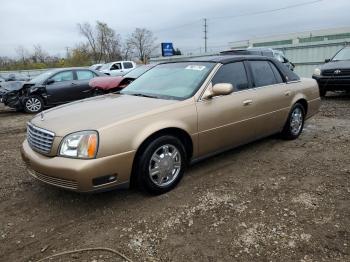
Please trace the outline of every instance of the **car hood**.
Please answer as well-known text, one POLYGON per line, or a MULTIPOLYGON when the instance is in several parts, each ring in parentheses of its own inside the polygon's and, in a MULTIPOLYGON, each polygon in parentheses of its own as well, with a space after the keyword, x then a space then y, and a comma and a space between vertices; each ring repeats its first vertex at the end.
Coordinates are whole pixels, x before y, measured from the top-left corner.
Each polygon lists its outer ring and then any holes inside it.
POLYGON ((24 81, 12 81, 8 82, 1 82, 0 85, 0 91, 4 93, 10 92, 13 91, 17 91, 23 88, 24 83, 27 83, 24 81))
POLYGON ((321 68, 322 70, 343 69, 350 69, 350 60, 345 60, 343 61, 328 62, 328 63, 322 65, 321 68))
POLYGON ((70 133, 83 130, 97 130, 114 124, 118 124, 118 122, 131 120, 137 117, 141 117, 148 113, 156 112, 169 105, 180 102, 176 100, 167 100, 150 98, 127 95, 113 94, 101 96, 78 101, 44 111, 35 116, 32 120, 31 123, 41 128, 52 131, 58 136, 64 136, 70 133))

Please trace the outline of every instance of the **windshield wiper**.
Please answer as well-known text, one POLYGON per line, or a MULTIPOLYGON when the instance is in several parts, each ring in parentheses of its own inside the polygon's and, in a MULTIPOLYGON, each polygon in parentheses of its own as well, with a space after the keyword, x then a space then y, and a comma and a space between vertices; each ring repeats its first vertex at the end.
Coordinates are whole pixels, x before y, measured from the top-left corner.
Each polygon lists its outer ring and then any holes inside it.
POLYGON ((139 93, 130 93, 129 95, 137 96, 151 98, 157 98, 159 97, 155 96, 139 93))

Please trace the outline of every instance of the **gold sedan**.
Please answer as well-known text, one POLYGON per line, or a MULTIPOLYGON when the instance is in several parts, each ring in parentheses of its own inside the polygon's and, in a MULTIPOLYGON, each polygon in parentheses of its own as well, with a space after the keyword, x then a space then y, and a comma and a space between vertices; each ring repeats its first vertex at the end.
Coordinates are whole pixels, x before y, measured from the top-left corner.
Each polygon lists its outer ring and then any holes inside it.
POLYGON ((245 56, 220 56, 203 58, 193 61, 174 62, 159 64, 144 74, 119 93, 106 95, 75 102, 45 111, 33 118, 27 125, 27 139, 23 142, 22 156, 28 167, 29 173, 43 182, 63 188, 81 192, 99 191, 119 187, 124 187, 134 183, 154 194, 167 192, 176 186, 183 176, 186 166, 192 162, 272 134, 279 133, 286 139, 295 139, 301 134, 305 120, 315 114, 319 109, 320 101, 317 83, 312 79, 301 79, 276 60, 265 57, 245 56))

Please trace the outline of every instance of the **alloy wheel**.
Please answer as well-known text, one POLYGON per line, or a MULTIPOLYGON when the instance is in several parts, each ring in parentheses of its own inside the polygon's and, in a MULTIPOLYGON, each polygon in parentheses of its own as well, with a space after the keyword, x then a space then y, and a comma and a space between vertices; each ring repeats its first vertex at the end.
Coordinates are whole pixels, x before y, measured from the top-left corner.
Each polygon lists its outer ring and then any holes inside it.
POLYGON ((40 110, 42 106, 41 102, 38 98, 32 97, 30 98, 26 101, 25 105, 28 111, 32 112, 36 112, 40 111, 40 110))
POLYGON ((181 155, 178 149, 173 145, 167 144, 163 145, 156 149, 151 158, 149 164, 149 176, 152 182, 158 186, 163 187, 167 186, 174 182, 178 176, 180 172, 181 168, 181 155))
POLYGON ((300 107, 296 107, 293 111, 291 115, 290 122, 291 133, 294 135, 298 135, 301 130, 303 123, 303 113, 301 108, 300 107))

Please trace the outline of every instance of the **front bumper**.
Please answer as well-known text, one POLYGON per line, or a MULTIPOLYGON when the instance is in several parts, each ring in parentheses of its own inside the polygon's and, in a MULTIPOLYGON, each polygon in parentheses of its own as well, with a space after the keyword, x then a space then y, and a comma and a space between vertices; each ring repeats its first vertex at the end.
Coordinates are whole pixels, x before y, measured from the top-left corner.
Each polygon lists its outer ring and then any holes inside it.
POLYGON ((350 90, 350 76, 319 76, 313 75, 312 78, 316 80, 321 88, 323 88, 327 90, 350 90))
POLYGON ((58 187, 78 192, 97 192, 128 185, 130 178, 135 151, 131 151, 111 156, 88 160, 67 158, 55 156, 56 157, 48 157, 40 154, 32 150, 26 139, 23 143, 21 150, 22 159, 26 164, 29 172, 32 176, 41 181, 58 187), (112 175, 118 177, 115 181, 99 185, 94 185, 92 180, 102 177, 112 175))

